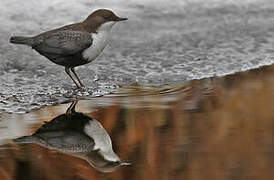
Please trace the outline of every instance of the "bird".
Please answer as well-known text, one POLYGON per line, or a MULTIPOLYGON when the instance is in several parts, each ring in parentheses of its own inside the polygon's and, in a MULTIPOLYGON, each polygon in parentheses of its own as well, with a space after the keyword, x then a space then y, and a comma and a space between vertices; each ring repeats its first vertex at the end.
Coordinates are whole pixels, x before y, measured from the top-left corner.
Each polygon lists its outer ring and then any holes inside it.
POLYGON ((56 150, 79 158, 85 159, 91 165, 96 169, 101 172, 113 172, 117 167, 130 165, 130 163, 121 161, 119 157, 114 153, 112 146, 112 142, 110 137, 100 122, 82 113, 75 111, 75 107, 78 101, 74 101, 67 110, 65 114, 61 114, 43 125, 30 136, 25 136, 17 138, 13 140, 16 144, 25 144, 32 143, 37 144, 43 147, 56 150))
POLYGON ((23 36, 12 36, 10 39, 10 43, 17 44, 21 44, 29 46, 40 54, 48 59, 54 63, 65 67, 65 71, 75 84, 77 89, 85 87, 78 76, 75 71, 75 67, 83 65, 89 63, 97 58, 104 49, 109 42, 112 26, 118 22, 128 20, 127 18, 118 17, 115 13, 110 10, 106 9, 98 9, 91 13, 83 22, 66 25, 52 30, 50 30, 34 36, 27 37, 23 36), (75 77, 72 76, 71 72, 73 73, 75 77))

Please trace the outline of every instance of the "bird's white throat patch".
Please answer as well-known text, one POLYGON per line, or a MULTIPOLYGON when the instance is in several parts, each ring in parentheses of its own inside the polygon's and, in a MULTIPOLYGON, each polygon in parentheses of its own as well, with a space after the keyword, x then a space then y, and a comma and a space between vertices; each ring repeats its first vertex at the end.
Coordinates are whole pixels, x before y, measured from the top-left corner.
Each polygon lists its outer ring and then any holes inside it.
POLYGON ((97 29, 97 33, 91 33, 91 34, 93 41, 92 45, 83 52, 83 58, 90 62, 97 58, 97 56, 101 53, 108 43, 109 42, 109 38, 111 33, 111 29, 116 22, 112 21, 113 22, 107 22, 103 24, 97 29))
POLYGON ((91 121, 85 125, 84 130, 85 134, 94 140, 95 146, 94 145, 94 150, 99 150, 99 151, 104 158, 105 159, 111 161, 120 161, 119 157, 114 153, 112 146, 112 142, 110 137, 107 133, 105 129, 103 127, 97 120, 92 120, 94 121, 91 121))

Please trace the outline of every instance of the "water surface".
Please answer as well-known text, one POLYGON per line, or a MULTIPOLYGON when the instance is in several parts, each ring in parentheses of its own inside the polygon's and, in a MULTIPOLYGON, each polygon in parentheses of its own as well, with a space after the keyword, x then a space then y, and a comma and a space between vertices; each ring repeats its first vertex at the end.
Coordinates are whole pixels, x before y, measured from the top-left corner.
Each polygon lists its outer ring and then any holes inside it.
POLYGON ((182 83, 178 83, 162 86, 133 86, 123 87, 115 94, 79 101, 75 110, 86 116, 96 119, 102 126, 111 139, 114 153, 122 160, 131 163, 131 166, 116 167, 112 173, 104 173, 90 165, 86 160, 63 153, 58 150, 40 146, 36 144, 13 144, 12 139, 32 134, 46 122, 50 123, 55 118, 66 112, 69 104, 47 107, 24 114, 12 114, 2 113, 0 119, 1 124, 0 135, 1 139, 0 154, 0 179, 48 179, 52 180, 63 179, 145 179, 219 179, 273 179, 273 158, 274 152, 273 148, 274 140, 273 136, 274 128, 273 100, 274 96, 274 66, 269 66, 260 69, 219 78, 211 78, 182 83))

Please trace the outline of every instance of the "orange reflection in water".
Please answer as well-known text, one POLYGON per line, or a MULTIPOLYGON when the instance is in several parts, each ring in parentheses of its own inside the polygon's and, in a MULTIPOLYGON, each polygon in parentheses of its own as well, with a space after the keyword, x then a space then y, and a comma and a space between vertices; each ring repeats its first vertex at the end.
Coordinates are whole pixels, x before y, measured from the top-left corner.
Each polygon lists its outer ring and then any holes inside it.
MULTIPOLYGON (((143 87, 136 85, 122 88, 114 95, 96 98, 86 101, 80 101, 76 110, 96 119, 100 122, 111 138, 114 151, 121 159, 131 163, 131 165, 120 167, 111 173, 103 173, 94 169, 84 160, 33 144, 23 145, 5 144, 0 151, 0 179, 52 179, 130 179, 134 180, 145 179, 234 179, 273 179, 274 161, 274 137, 274 65, 255 70, 219 78, 206 79, 157 87, 143 87)), ((42 109, 20 116, 24 118, 31 117, 34 123, 26 129, 25 135, 32 133, 43 124, 44 120, 48 121, 65 112, 67 104, 42 109)))

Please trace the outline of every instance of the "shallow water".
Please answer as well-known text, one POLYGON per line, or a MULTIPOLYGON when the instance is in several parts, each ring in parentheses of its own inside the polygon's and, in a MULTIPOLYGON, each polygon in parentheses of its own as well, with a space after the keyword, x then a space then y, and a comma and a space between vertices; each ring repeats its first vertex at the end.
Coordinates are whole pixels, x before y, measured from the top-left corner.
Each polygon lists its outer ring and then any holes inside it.
POLYGON ((171 2, 150 0, 151 1, 127 1, 123 0, 106 2, 85 0, 77 1, 71 0, 67 1, 31 0, 26 1, 8 0, 10 1, 0 0, 0 32, 1 36, 0 43, 0 111, 23 113, 44 106, 58 104, 78 98, 83 99, 115 92, 120 85, 135 83, 150 85, 161 85, 173 82, 185 82, 189 80, 217 76, 221 76, 258 67, 263 65, 272 64, 274 59, 273 53, 274 31, 273 19, 274 7, 270 0, 224 1, 215 0, 205 1, 186 1, 176 0, 171 2), (81 21, 91 12, 99 7, 112 8, 118 15, 130 18, 128 22, 117 24, 113 31, 112 42, 98 59, 88 65, 76 69, 87 88, 80 91, 74 91, 71 82, 61 66, 56 66, 27 47, 8 44, 9 37, 13 35, 31 35, 66 24, 81 21))
MULTIPOLYGON (((78 119, 69 120, 69 115, 64 115, 70 104, 46 107, 26 114, 12 114, 2 113, 0 117, 0 173, 0 179, 26 179, 30 180, 85 179, 168 179, 211 179, 273 179, 274 157, 273 143, 274 121, 273 109, 274 87, 274 66, 269 66, 260 69, 219 78, 212 78, 172 84, 159 87, 151 86, 130 86, 121 88, 117 93, 87 100, 80 100, 76 106, 76 111, 83 113, 78 119), (85 159, 73 156, 72 152, 61 153, 68 144, 80 138, 80 132, 77 124, 87 117, 95 118, 101 126, 94 129, 96 131, 104 129, 106 133, 100 134, 96 138, 110 137, 112 145, 100 145, 105 148, 113 147, 113 152, 123 161, 130 163, 131 165, 113 168, 111 173, 104 173, 102 168, 98 168, 98 164, 91 165, 85 159), (14 144, 11 139, 30 135, 37 131, 44 124, 43 130, 39 130, 41 138, 46 137, 45 141, 52 142, 45 147, 37 145, 35 141, 31 144, 14 144), (73 127, 74 131, 65 127, 67 123, 76 123, 73 127), (56 117, 62 117, 56 124, 56 117), (62 145, 63 140, 67 143, 62 145)), ((82 149, 86 150, 90 147, 81 145, 82 149)), ((96 159, 96 154, 91 154, 92 158, 96 159)))

